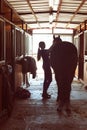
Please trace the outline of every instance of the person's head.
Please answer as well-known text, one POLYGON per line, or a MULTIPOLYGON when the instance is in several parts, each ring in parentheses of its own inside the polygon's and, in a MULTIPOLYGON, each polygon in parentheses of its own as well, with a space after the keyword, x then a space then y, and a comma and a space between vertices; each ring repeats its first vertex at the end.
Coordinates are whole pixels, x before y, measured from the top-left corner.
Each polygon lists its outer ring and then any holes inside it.
POLYGON ((44 49, 45 47, 45 42, 41 41, 40 43, 39 41, 39 48, 44 49))

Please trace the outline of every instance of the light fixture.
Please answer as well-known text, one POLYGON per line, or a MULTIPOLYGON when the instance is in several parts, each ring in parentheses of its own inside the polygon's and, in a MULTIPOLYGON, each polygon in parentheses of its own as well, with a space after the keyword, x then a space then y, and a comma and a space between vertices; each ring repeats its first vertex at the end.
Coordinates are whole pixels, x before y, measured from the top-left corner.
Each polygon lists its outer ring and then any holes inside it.
POLYGON ((53 21, 53 15, 51 13, 49 16, 49 23, 51 24, 53 21))
POLYGON ((52 23, 53 21, 53 9, 51 5, 49 8, 50 12, 49 13, 49 23, 52 23))
POLYGON ((49 7, 53 7, 53 0, 49 0, 49 7))

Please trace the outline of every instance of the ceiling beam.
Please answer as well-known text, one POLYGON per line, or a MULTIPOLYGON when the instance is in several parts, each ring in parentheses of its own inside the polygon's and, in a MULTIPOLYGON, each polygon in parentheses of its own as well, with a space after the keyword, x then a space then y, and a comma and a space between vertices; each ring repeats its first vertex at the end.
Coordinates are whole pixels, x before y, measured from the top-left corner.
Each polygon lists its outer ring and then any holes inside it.
POLYGON ((70 22, 67 23, 66 27, 68 27, 68 26, 74 18, 78 12, 85 2, 87 0, 82 0, 81 4, 79 5, 75 12, 73 16, 71 17, 70 22))
MULTIPOLYGON (((38 12, 40 11, 36 12, 33 12, 36 14, 42 14, 45 13, 43 14, 50 13, 50 11, 44 11, 38 12)), ((73 14, 74 16, 74 13, 72 12, 64 11, 60 11, 60 13, 67 14, 73 14)), ((30 12, 26 12, 28 13, 17 13, 20 15, 26 15, 33 14, 30 12)), ((87 13, 83 12, 85 13, 79 13, 79 12, 76 14, 83 15, 87 15, 87 13)), ((51 12, 56 13, 58 12, 53 10, 53 11, 51 12)))
MULTIPOLYGON (((62 0, 60 0, 59 4, 58 4, 56 17, 56 21, 58 21, 59 13, 61 8, 62 2, 62 0)), ((57 24, 58 23, 55 23, 55 29, 57 24)))
POLYGON ((33 9, 29 0, 26 0, 31 10, 31 11, 35 18, 37 23, 39 26, 40 28, 40 24, 39 24, 37 16, 35 14, 33 9))
MULTIPOLYGON (((52 22, 59 23, 67 23, 69 21, 54 21, 52 22)), ((35 24, 37 22, 34 21, 30 21, 32 22, 27 22, 27 24, 35 24)), ((39 23, 48 23, 50 21, 39 21, 39 23)), ((79 24, 79 21, 75 21, 77 22, 71 22, 71 24, 79 24)))

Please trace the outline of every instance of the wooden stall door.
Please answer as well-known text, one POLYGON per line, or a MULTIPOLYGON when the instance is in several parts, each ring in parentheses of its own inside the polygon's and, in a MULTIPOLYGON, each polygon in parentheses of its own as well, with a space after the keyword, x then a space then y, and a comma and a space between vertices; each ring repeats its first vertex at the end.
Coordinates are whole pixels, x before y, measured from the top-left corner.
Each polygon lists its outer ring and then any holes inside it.
POLYGON ((79 41, 79 57, 78 70, 78 75, 79 79, 82 79, 83 81, 84 75, 84 33, 81 33, 79 36, 80 40, 79 41))
POLYGON ((86 85, 87 83, 87 29, 84 33, 84 81, 86 85))

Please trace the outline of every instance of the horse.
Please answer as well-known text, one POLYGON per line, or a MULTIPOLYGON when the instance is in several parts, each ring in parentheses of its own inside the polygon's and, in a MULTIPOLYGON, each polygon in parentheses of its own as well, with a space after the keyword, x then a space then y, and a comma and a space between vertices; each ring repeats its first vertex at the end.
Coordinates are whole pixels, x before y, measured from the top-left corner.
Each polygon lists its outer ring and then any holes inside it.
POLYGON ((73 43, 66 41, 62 41, 60 37, 56 37, 54 36, 53 44, 51 48, 50 61, 51 59, 51 65, 54 71, 56 81, 58 89, 57 100, 59 105, 57 109, 59 111, 61 111, 64 106, 66 106, 66 110, 69 111, 70 111, 70 98, 71 88, 71 84, 75 75, 76 66, 77 66, 78 57, 77 53, 77 49, 73 43))
POLYGON ((20 58, 15 62, 17 63, 21 65, 22 65, 22 69, 23 79, 23 83, 24 85, 26 81, 26 85, 27 87, 30 86, 29 81, 28 83, 28 78, 27 73, 30 72, 28 73, 32 74, 32 78, 35 78, 36 76, 36 72, 37 68, 35 59, 33 57, 26 55, 25 56, 20 58))

